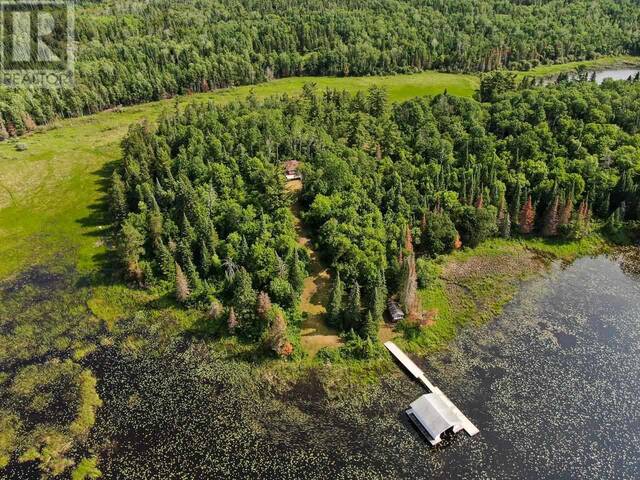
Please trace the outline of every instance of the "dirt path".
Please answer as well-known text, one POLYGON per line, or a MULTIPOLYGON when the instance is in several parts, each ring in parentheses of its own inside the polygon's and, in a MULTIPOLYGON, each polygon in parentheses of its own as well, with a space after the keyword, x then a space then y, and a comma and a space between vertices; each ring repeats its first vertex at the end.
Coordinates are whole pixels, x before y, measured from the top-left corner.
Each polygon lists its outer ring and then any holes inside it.
MULTIPOLYGON (((301 220, 299 203, 295 202, 292 206, 292 212, 294 216, 295 226, 298 236, 298 243, 308 251, 310 259, 309 268, 309 275, 304 282, 304 287, 301 297, 301 310, 305 317, 302 327, 302 345, 311 356, 315 356, 321 348, 329 346, 337 346, 341 342, 337 332, 327 326, 324 320, 326 313, 325 305, 328 303, 331 284, 329 272, 322 264, 313 248, 309 233, 301 220)), ((299 180, 287 183, 287 190, 293 193, 299 193, 303 185, 299 180)))

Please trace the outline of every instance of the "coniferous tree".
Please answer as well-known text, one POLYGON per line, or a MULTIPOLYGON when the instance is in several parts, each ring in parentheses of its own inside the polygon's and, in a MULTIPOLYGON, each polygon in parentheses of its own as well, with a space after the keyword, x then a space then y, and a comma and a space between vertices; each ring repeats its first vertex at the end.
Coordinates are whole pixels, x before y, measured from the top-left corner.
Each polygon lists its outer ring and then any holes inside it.
POLYGON ((127 199, 126 200, 125 186, 120 176, 117 171, 114 172, 111 179, 111 184, 109 196, 109 205, 112 216, 117 223, 123 222, 126 217, 128 212, 127 199))
POLYGON ((335 327, 339 327, 342 323, 344 288, 339 272, 337 272, 327 308, 327 316, 329 324, 335 327))
POLYGON ((418 289, 417 280, 417 276, 415 260, 415 255, 412 253, 405 258, 401 278, 399 296, 400 302, 407 314, 411 315, 417 311, 417 293, 418 289))
POLYGON ((301 293, 304 288, 305 273, 304 264, 300 261, 298 251, 299 250, 295 249, 291 258, 289 269, 289 280, 292 286, 296 292, 301 293))
POLYGON ((260 292, 258 296, 257 301, 256 311, 258 318, 265 322, 268 320, 268 316, 272 308, 272 304, 268 294, 264 292, 260 292))
POLYGON ((118 252, 129 277, 139 282, 142 282, 142 271, 140 267, 140 257, 145 254, 144 247, 144 235, 137 229, 132 220, 128 219, 122 224, 117 244, 118 252))
POLYGON ((350 292, 347 306, 344 313, 345 329, 346 330, 354 329, 355 330, 359 329, 361 322, 361 296, 359 283, 355 282, 350 292))
POLYGON ((242 329, 242 332, 251 337, 257 337, 262 333, 256 324, 256 318, 255 307, 257 299, 257 294, 252 286, 251 276, 244 268, 240 268, 234 279, 233 292, 233 304, 238 321, 242 329))
POLYGON ((378 339, 378 335, 379 323, 374 318, 371 311, 368 311, 364 320, 364 323, 360 335, 363 338, 368 338, 374 341, 378 339))
POLYGON ((564 227, 570 224, 573 214, 573 208, 574 208, 572 195, 569 195, 564 205, 561 210, 560 214, 558 217, 558 227, 564 227))
POLYGON ((219 319, 223 313, 224 309, 223 305, 216 299, 213 299, 210 304, 208 315, 209 319, 214 320, 219 319))
POLYGON ((281 357, 289 356, 293 351, 292 345, 287 339, 287 323, 283 313, 278 308, 274 314, 267 338, 269 348, 277 355, 281 357))
POLYGON ((501 219, 498 223, 498 232, 501 237, 507 239, 511 238, 511 219, 509 211, 505 211, 501 219))
POLYGON ((374 284, 371 288, 371 292, 369 296, 369 309, 375 322, 382 321, 383 316, 386 305, 386 300, 387 292, 383 274, 379 273, 377 278, 374 284))
POLYGON ((234 334, 239 324, 235 313, 234 307, 231 307, 229 311, 228 321, 227 322, 227 326, 229 333, 234 334))
POLYGON ((522 210, 521 198, 522 196, 522 190, 520 182, 518 182, 516 188, 515 195, 514 193, 513 200, 511 214, 512 221, 519 222, 521 210, 522 210))
POLYGON ((559 200, 556 195, 549 205, 545 214, 543 229, 543 235, 548 237, 557 235, 558 227, 558 223, 559 215, 558 217, 559 200))

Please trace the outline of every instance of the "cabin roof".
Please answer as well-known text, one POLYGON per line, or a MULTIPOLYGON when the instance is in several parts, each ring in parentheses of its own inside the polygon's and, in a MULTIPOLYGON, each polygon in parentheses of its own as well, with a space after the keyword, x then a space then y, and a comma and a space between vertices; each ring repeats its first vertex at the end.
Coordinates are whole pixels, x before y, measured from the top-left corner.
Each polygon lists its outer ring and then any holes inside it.
POLYGON ((391 300, 389 300, 388 305, 388 309, 391 316, 394 320, 404 319, 404 313, 400 307, 395 301, 391 300))

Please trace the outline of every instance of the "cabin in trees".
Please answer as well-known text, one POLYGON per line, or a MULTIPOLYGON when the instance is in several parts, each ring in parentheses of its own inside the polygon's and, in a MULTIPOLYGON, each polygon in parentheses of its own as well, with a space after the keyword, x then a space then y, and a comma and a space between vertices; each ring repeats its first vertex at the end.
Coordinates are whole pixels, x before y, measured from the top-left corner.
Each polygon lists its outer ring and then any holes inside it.
POLYGON ((289 181, 297 180, 301 180, 302 176, 299 171, 301 165, 299 161, 295 160, 291 160, 284 162, 284 168, 286 179, 289 181))
POLYGON ((393 323, 396 323, 404 319, 405 315, 400 307, 394 300, 390 299, 388 302, 388 308, 389 314, 393 323))

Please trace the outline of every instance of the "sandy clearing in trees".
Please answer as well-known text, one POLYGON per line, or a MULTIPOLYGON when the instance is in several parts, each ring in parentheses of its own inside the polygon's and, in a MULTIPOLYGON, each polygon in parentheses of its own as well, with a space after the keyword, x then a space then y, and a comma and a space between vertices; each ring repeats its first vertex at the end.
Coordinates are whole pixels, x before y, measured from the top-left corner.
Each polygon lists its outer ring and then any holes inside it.
MULTIPOLYGON (((295 227, 298 234, 298 243, 309 252, 309 276, 305 279, 303 291, 301 297, 301 309, 305 318, 302 326, 301 337, 303 347, 313 358, 321 348, 341 345, 341 341, 337 333, 325 324, 324 319, 326 312, 325 306, 328 302, 331 285, 331 281, 328 269, 323 266, 317 254, 313 248, 311 239, 301 219, 300 212, 300 204, 296 201, 292 206, 292 212, 294 216, 295 227)), ((302 181, 296 180, 287 183, 287 190, 297 196, 302 188, 302 181)))

